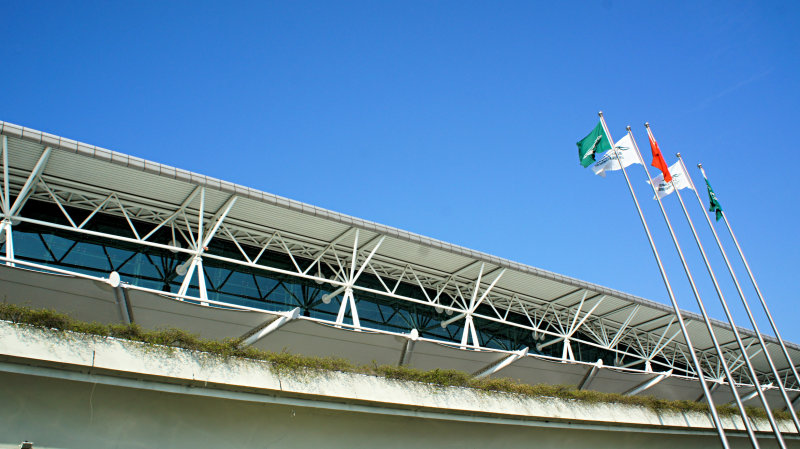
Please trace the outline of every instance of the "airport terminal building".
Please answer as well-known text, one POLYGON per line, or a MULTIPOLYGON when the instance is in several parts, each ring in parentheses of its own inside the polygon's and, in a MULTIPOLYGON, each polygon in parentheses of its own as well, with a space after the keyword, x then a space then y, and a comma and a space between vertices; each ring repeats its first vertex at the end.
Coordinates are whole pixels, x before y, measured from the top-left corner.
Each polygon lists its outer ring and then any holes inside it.
MULTIPOLYGON (((1 121, 3 150, 0 291, 4 302, 60 311, 84 321, 137 324, 148 329, 176 327, 210 339, 242 338, 245 343, 263 350, 345 358, 357 364, 402 365, 424 370, 455 369, 479 376, 511 377, 527 383, 566 384, 599 391, 703 402, 702 391, 671 306, 440 241, 201 175, 1 121)), ((310 445, 353 447, 402 446, 481 447, 508 433, 507 447, 529 444, 534 437, 544 447, 565 447, 595 441, 594 447, 662 446, 650 440, 657 433, 664 446, 708 447, 719 443, 708 421, 645 419, 625 410, 586 411, 580 405, 532 409, 517 403, 486 403, 464 391, 443 394, 340 374, 306 384, 290 379, 276 380, 252 367, 231 374, 224 363, 208 365, 193 359, 145 354, 133 358, 122 343, 53 341, 6 326, 0 330, 0 377, 11 400, 1 407, 1 449, 28 438, 40 447, 108 447, 114 436, 139 442, 112 447, 195 447, 233 441, 231 447, 296 447, 310 445), (339 434, 336 445, 324 435, 339 434), (71 432, 61 443, 50 441, 71 432)), ((741 354, 728 324, 712 323, 747 405, 759 406, 743 357, 751 358, 774 409, 785 405, 775 386, 780 381, 795 398, 800 392, 776 340, 767 345, 782 378, 774 378, 751 330, 739 330, 752 352, 741 354)), ((690 312, 682 313, 718 405, 734 400, 702 318, 690 312)), ((735 444, 748 445, 742 427, 730 422, 735 444)), ((783 434, 790 445, 800 443, 790 422, 783 434)), ((800 360, 800 346, 788 344, 792 358, 800 360)), ((761 424, 766 448, 772 434, 761 424)))

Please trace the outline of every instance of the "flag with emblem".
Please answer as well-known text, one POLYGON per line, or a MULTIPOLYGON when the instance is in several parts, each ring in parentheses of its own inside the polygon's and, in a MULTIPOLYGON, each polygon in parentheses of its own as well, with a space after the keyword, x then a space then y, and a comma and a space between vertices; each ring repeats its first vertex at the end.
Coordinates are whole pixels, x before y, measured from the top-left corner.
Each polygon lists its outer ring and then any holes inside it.
POLYGON ((596 160, 595 155, 611 149, 610 140, 601 122, 598 122, 594 129, 584 138, 577 142, 579 153, 579 159, 580 163, 584 168, 593 164, 596 160))
POLYGON ((719 221, 723 215, 723 211, 709 182, 706 178, 705 180, 709 197, 710 207, 708 211, 715 212, 716 217, 716 221, 719 221))
POLYGON ((672 193, 676 189, 692 188, 692 187, 683 169, 681 162, 679 161, 669 167, 670 181, 665 181, 662 173, 648 182, 655 183, 658 199, 660 199, 672 193))
POLYGON ((605 177, 605 172, 619 170, 624 167, 627 167, 634 163, 643 164, 636 151, 633 146, 633 143, 629 134, 627 134, 615 144, 614 148, 608 151, 596 162, 591 167, 595 174, 605 177))

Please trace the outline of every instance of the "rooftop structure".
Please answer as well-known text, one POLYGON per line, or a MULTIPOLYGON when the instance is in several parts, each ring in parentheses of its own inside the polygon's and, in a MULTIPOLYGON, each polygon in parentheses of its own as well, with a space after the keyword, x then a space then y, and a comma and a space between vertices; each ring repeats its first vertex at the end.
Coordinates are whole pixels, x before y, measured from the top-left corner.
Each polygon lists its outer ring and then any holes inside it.
MULTIPOLYGON (((210 338, 243 337, 249 345, 312 355, 336 355, 361 363, 396 363, 422 368, 454 368, 485 376, 506 376, 532 383, 561 383, 616 393, 651 394, 668 399, 700 400, 702 393, 671 307, 632 295, 376 223, 333 212, 238 185, 0 121, 4 152, 2 194, 4 225, 0 292, 7 300, 69 312, 79 319, 107 322, 136 322, 147 327, 177 326, 210 338)), ((722 370, 701 316, 682 312, 708 377, 722 385, 722 370)), ((751 383, 729 326, 715 321, 714 326, 736 378, 744 385, 751 383)), ((762 354, 754 348, 750 356, 764 385, 785 382, 788 389, 800 392, 792 378, 774 379, 762 354)), ((782 375, 789 368, 776 341, 767 342, 782 375)), ((714 388, 715 400, 722 404, 733 399, 728 388, 714 388)), ((767 395, 777 408, 783 403, 774 387, 767 395)), ((756 342, 755 333, 742 329, 746 345, 756 342)), ((800 346, 789 344, 792 357, 800 357, 800 346)), ((759 405, 753 396, 747 405, 759 405)))

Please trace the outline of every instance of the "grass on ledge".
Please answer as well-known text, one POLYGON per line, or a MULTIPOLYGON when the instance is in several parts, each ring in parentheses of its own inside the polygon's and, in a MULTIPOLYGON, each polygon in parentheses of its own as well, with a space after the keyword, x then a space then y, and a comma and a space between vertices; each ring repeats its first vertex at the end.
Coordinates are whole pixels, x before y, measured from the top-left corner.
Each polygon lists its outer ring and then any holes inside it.
MULTIPOLYGON (((135 324, 120 324, 106 325, 94 322, 90 323, 77 320, 67 315, 46 309, 34 309, 6 303, 0 303, 0 320, 43 328, 107 337, 112 337, 149 344, 178 348, 213 354, 225 358, 243 358, 267 361, 279 372, 337 371, 373 375, 390 379, 423 383, 446 387, 450 386, 470 388, 487 392, 500 392, 518 394, 530 397, 552 397, 589 403, 610 403, 640 406, 656 411, 708 413, 708 405, 704 402, 682 401, 671 401, 648 396, 626 396, 619 394, 577 389, 572 385, 526 384, 507 378, 494 378, 476 379, 462 371, 434 369, 429 372, 403 366, 385 365, 357 365, 344 359, 329 357, 312 357, 283 352, 279 353, 260 350, 250 347, 242 347, 240 339, 228 339, 220 341, 202 339, 195 335, 179 329, 148 331, 135 324)), ((731 405, 718 405, 719 415, 725 416, 738 415, 738 409, 731 405)), ((765 410, 749 406, 746 411, 751 418, 766 418, 765 410)), ((781 410, 774 410, 775 418, 790 420, 789 414, 781 410)))

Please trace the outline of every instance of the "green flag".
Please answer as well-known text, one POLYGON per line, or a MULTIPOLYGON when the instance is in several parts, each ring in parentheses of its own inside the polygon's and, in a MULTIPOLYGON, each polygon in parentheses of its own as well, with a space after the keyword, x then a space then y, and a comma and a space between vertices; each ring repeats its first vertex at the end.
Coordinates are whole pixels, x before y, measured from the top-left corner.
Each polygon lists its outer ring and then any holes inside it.
POLYGON ((581 165, 585 168, 591 165, 595 162, 595 154, 604 152, 611 149, 610 141, 602 125, 602 122, 598 122, 597 126, 584 138, 577 143, 579 151, 579 157, 581 165))
POLYGON ((708 180, 705 180, 706 183, 709 197, 710 205, 709 211, 715 212, 716 216, 716 221, 719 221, 722 217, 722 209, 708 180))

